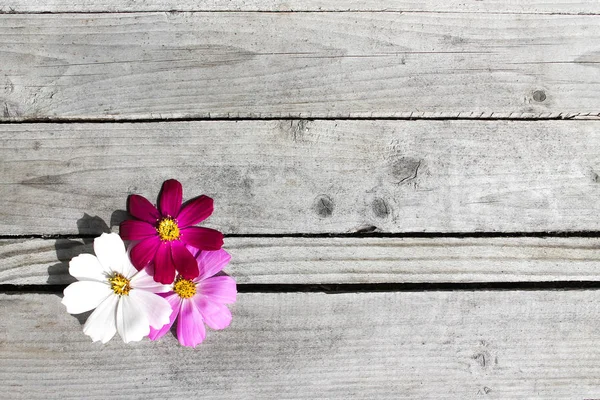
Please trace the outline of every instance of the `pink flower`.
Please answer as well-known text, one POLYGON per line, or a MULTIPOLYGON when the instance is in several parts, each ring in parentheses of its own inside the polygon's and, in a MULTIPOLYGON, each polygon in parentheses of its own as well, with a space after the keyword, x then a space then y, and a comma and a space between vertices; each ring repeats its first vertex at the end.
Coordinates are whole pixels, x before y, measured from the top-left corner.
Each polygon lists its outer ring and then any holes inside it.
POLYGON ((169 323, 158 330, 151 327, 149 336, 150 340, 157 340, 169 331, 177 318, 177 336, 180 343, 184 346, 194 347, 203 341, 206 335, 204 323, 214 330, 225 329, 230 324, 232 317, 231 313, 225 304, 235 303, 237 291, 234 279, 228 276, 213 276, 223 269, 230 259, 230 255, 224 250, 216 251, 199 251, 196 258, 200 273, 196 279, 189 280, 180 276, 173 284, 171 292, 159 294, 168 301, 172 309, 169 323))
POLYGON ((184 278, 189 280, 198 277, 198 264, 186 244, 201 250, 219 250, 223 243, 223 234, 213 229, 193 226, 209 217, 213 211, 213 200, 205 195, 192 199, 182 206, 182 185, 176 180, 171 179, 164 182, 158 201, 158 209, 145 198, 138 195, 131 195, 128 199, 128 212, 136 219, 123 221, 120 226, 120 235, 124 240, 141 241, 132 247, 130 257, 134 266, 140 271, 154 261, 155 270, 154 281, 166 284, 172 284, 175 278, 176 271, 184 278))

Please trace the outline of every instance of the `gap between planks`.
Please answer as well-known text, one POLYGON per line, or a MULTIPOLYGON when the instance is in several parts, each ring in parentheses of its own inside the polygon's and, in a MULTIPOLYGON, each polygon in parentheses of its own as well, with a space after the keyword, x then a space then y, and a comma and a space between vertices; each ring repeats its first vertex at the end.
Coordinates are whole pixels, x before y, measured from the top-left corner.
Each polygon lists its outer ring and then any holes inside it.
MULTIPOLYGON (((504 290, 597 289, 600 284, 600 273, 597 267, 600 261, 600 238, 334 238, 238 238, 226 238, 224 248, 232 254, 232 261, 225 271, 248 291, 310 291, 337 292, 341 291, 486 290, 504 290)), ((0 282, 6 290, 62 290, 58 285, 65 285, 75 281, 68 273, 68 261, 80 253, 92 253, 92 239, 0 239, 0 282)))
MULTIPOLYGON (((487 292, 498 291, 590 291, 600 291, 600 281, 534 281, 530 282, 485 282, 451 283, 446 282, 434 283, 391 283, 357 284, 237 284, 237 293, 317 293, 332 294, 355 293, 400 292, 454 292, 459 291, 476 292, 483 291, 487 292)), ((0 284, 0 293, 9 294, 52 294, 61 295, 68 285, 22 285, 0 284)))
POLYGON ((542 114, 538 115, 531 113, 487 113, 459 112, 454 115, 433 112, 423 113, 414 113, 410 112, 396 117, 384 116, 352 116, 348 117, 306 116, 299 115, 294 117, 284 116, 279 117, 269 116, 262 117, 258 116, 233 117, 224 116, 192 117, 178 117, 159 119, 131 118, 107 117, 101 116, 92 118, 52 117, 37 119, 33 118, 25 120, 12 119, 1 121, 0 125, 41 124, 81 124, 86 123, 109 124, 121 124, 125 123, 140 124, 179 122, 219 122, 226 121, 235 122, 258 121, 294 121, 303 122, 326 121, 418 121, 422 120, 429 121, 509 121, 528 122, 537 121, 562 121, 566 120, 575 121, 583 120, 600 121, 600 113, 596 114, 591 113, 587 114, 582 113, 566 114, 542 114))
MULTIPOLYGON (((521 238, 600 238, 600 231, 566 231, 520 232, 407 232, 390 233, 392 232, 380 232, 374 227, 367 226, 365 230, 357 232, 343 233, 298 233, 270 234, 266 233, 262 234, 225 234, 224 238, 304 238, 309 239, 330 238, 432 238, 521 238)), ((0 240, 31 239, 93 239, 103 232, 95 234, 36 234, 14 235, 0 235, 0 240)), ((106 233, 113 232, 118 233, 118 228, 114 224, 109 232, 108 227, 106 233)))

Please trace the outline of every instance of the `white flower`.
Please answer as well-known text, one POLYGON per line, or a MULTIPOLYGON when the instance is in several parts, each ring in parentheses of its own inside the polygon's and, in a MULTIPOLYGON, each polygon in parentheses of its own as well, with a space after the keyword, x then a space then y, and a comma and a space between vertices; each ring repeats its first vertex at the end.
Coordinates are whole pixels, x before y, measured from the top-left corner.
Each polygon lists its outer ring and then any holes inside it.
POLYGON ((130 262, 123 241, 117 233, 103 234, 94 240, 94 251, 96 255, 82 254, 72 259, 69 265, 69 273, 79 280, 65 288, 62 302, 70 314, 79 314, 96 308, 84 325, 83 332, 95 341, 107 342, 118 332, 124 342, 138 341, 149 334, 151 326, 158 330, 169 322, 169 317, 172 311, 168 301, 155 293, 165 292, 169 290, 169 286, 158 283, 143 270, 137 271, 130 262))

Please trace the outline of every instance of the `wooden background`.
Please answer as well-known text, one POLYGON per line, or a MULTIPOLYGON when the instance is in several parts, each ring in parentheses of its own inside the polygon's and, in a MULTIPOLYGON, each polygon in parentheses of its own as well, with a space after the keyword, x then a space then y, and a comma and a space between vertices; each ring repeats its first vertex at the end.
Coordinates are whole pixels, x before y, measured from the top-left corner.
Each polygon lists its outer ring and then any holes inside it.
POLYGON ((0 0, 0 399, 293 399, 599 399, 600 393, 600 3, 596 0, 377 0, 248 0, 0 0), (163 179, 181 179, 187 198, 204 193, 215 198, 216 210, 206 225, 225 232, 225 247, 234 256, 227 272, 238 280, 240 293, 231 328, 210 334, 198 349, 183 348, 169 335, 159 342, 93 344, 80 330, 86 316, 69 316, 60 302, 63 288, 69 283, 68 260, 90 249, 95 235, 119 228, 128 194, 137 193, 154 200, 163 179))

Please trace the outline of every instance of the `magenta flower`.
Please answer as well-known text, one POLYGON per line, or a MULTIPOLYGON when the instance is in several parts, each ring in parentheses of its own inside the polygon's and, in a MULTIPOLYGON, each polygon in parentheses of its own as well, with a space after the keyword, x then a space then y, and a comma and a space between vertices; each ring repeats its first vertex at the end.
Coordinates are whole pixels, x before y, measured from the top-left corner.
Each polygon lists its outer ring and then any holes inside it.
POLYGON ((172 291, 160 294, 169 302, 173 311, 170 316, 170 321, 160 329, 151 328, 149 336, 150 340, 157 340, 168 332, 177 318, 177 336, 180 343, 184 346, 194 347, 203 341, 206 335, 204 323, 213 329, 218 330, 226 328, 230 324, 232 317, 231 313, 225 304, 235 303, 237 293, 235 280, 228 276, 213 276, 224 268, 231 258, 229 254, 223 250, 216 251, 198 251, 196 258, 200 273, 195 279, 189 280, 179 276, 172 286, 172 291))
POLYGON ((120 235, 124 240, 139 241, 132 247, 130 256, 133 265, 140 271, 154 261, 154 281, 166 284, 173 283, 177 271, 181 277, 188 280, 196 278, 199 274, 198 265, 194 256, 186 246, 187 244, 201 250, 207 250, 212 251, 220 249, 223 243, 223 234, 213 229, 193 226, 209 217, 213 211, 213 200, 205 195, 192 199, 182 206, 182 185, 176 180, 171 179, 164 182, 158 201, 158 209, 145 198, 138 195, 131 195, 128 199, 128 211, 136 219, 123 221, 120 226, 120 235))

